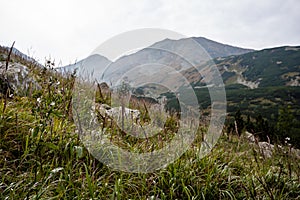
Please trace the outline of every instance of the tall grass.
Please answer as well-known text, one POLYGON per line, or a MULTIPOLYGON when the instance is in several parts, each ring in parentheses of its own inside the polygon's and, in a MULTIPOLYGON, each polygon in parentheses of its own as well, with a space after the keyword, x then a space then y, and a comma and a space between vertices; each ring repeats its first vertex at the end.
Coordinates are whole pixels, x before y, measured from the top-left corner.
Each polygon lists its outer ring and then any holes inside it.
POLYGON ((49 69, 31 68, 32 71, 42 90, 33 90, 31 96, 16 96, 12 99, 2 98, 0 104, 0 199, 300 199, 300 165, 299 159, 289 151, 288 147, 275 149, 272 158, 264 158, 257 146, 235 136, 229 138, 221 137, 217 145, 207 157, 200 159, 200 144, 201 138, 197 138, 188 151, 177 160, 163 169, 153 173, 143 174, 114 171, 96 160, 86 149, 77 134, 72 118, 71 102, 72 98, 72 90, 74 83, 74 74, 70 74, 65 78, 49 69))

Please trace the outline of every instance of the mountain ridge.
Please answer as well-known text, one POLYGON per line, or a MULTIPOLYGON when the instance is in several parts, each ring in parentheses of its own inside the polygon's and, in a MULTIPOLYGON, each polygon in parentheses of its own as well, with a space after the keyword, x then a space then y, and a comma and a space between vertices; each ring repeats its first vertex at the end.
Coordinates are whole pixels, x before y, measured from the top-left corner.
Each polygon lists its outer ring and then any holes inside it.
MULTIPOLYGON (((157 42, 134 53, 120 57, 114 62, 104 63, 108 65, 100 65, 95 63, 86 67, 91 71, 95 71, 96 68, 99 72, 103 72, 109 64, 111 69, 108 69, 107 73, 120 75, 131 69, 136 66, 141 64, 155 62, 165 64, 170 64, 179 66, 184 64, 187 68, 189 65, 179 57, 181 56, 188 57, 192 63, 200 64, 203 58, 204 61, 212 59, 213 58, 232 55, 237 55, 253 51, 255 50, 250 49, 245 49, 224 44, 202 37, 194 37, 190 38, 183 38, 178 40, 166 39, 157 42), (195 43, 200 45, 197 53, 192 47, 195 47, 195 43), (202 54, 199 60, 199 52, 202 54)), ((73 69, 76 64, 72 65, 61 67, 65 69, 68 67, 73 69)), ((83 63, 85 59, 78 62, 83 63)), ((109 76, 108 78, 113 78, 109 76)))

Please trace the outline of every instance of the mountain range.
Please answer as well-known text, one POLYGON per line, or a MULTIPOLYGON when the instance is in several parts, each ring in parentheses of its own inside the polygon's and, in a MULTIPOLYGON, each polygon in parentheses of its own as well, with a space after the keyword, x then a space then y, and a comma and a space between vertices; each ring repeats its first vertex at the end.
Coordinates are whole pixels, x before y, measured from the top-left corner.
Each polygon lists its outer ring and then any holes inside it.
MULTIPOLYGON (((201 37, 194 37, 177 40, 166 39, 158 42, 135 53, 121 57, 114 62, 99 54, 95 54, 74 64, 59 68, 62 70, 72 70, 79 68, 91 71, 101 79, 103 74, 108 81, 119 78, 125 74, 130 74, 131 76, 138 76, 140 80, 144 72, 152 74, 160 74, 160 70, 167 65, 177 71, 182 72, 187 79, 196 86, 203 86, 203 76, 196 74, 196 70, 203 69, 213 64, 217 67, 221 74, 225 85, 240 84, 248 87, 252 89, 260 87, 273 86, 300 86, 300 71, 299 67, 300 47, 293 47, 287 46, 261 50, 246 49, 223 44, 201 37), (199 49, 195 44, 199 44, 199 49)), ((166 76, 159 75, 162 80, 166 76)))
MULTIPOLYGON (((72 71, 77 68, 83 71, 92 71, 94 75, 100 81, 109 81, 111 85, 121 78, 127 78, 127 80, 141 86, 142 82, 155 82, 158 84, 170 86, 175 89, 187 82, 194 87, 205 108, 211 103, 203 91, 207 91, 206 86, 211 84, 209 79, 204 80, 206 71, 213 65, 217 68, 221 76, 226 89, 228 102, 228 109, 230 112, 240 108, 247 110, 247 103, 243 106, 242 102, 235 101, 243 96, 246 101, 250 99, 258 105, 258 102, 264 102, 264 106, 257 106, 262 109, 270 106, 278 108, 281 104, 291 104, 297 110, 300 104, 299 100, 300 80, 300 46, 284 46, 260 50, 246 49, 223 44, 201 37, 194 37, 175 40, 165 39, 132 54, 121 57, 114 62, 101 55, 97 54, 92 55, 74 64, 59 68, 60 71, 72 71), (286 91, 272 94, 274 88, 286 91), (263 93, 268 95, 263 98, 257 94, 263 93), (287 95, 279 97, 279 94, 287 95), (291 93, 287 93, 290 89, 291 93)), ((23 63, 27 61, 32 63, 34 60, 14 48, 13 54, 21 58, 23 63)), ((0 58, 4 61, 6 57, 1 54, 0 58)), ((157 89, 160 93, 169 92, 157 89)), ((300 114, 295 112, 296 116, 300 119, 300 114)), ((1 47, 2 51, 6 50, 9 48, 1 47)), ((265 116, 270 118, 271 112, 265 112, 270 114, 265 116)))
MULTIPOLYGON (((159 71, 160 67, 156 67, 152 65, 165 65, 177 68, 178 72, 178 66, 180 71, 185 70, 191 67, 191 65, 199 65, 202 63, 218 57, 224 57, 232 55, 238 55, 254 51, 251 49, 245 49, 222 44, 202 37, 195 37, 191 38, 187 38, 176 40, 166 39, 158 42, 135 53, 121 57, 114 62, 110 61, 102 55, 96 54, 92 55, 87 58, 82 60, 77 63, 60 68, 66 70, 72 70, 77 68, 95 72, 96 70, 98 76, 105 75, 107 79, 117 78, 125 74, 130 70, 130 73, 139 71, 137 69, 143 65, 147 65, 147 71, 151 71, 153 73, 159 71)), ((146 70, 144 66, 142 70, 146 70)))
MULTIPOLYGON (((274 48, 251 52, 239 55, 223 57, 220 57, 213 59, 213 64, 215 64, 220 72, 225 85, 240 84, 252 89, 260 87, 285 86, 300 86, 300 46, 296 47, 284 46, 274 48)), ((194 77, 193 74, 196 70, 188 70, 188 78, 196 85, 201 85, 202 77, 194 77)), ((210 65, 206 62, 203 67, 210 65)))
MULTIPOLYGON (((175 107, 179 106, 177 102, 176 92, 188 85, 192 86, 199 102, 200 106, 204 111, 203 113, 209 115, 212 102, 211 101, 208 87, 220 86, 225 85, 227 104, 227 111, 229 116, 234 116, 234 113, 240 110, 245 117, 248 116, 254 119, 259 115, 266 119, 271 123, 276 123, 278 117, 279 109, 283 107, 289 107, 295 119, 300 120, 300 46, 284 46, 260 50, 246 49, 223 44, 201 37, 194 37, 177 40, 165 39, 132 54, 123 56, 113 62, 101 55, 95 54, 88 57, 74 64, 55 69, 58 71, 72 71, 77 69, 78 75, 90 73, 92 78, 96 78, 99 82, 104 81, 113 87, 125 80, 134 86, 139 95, 154 97, 166 96, 168 100, 168 104, 175 107), (222 82, 215 83, 214 75, 222 78, 222 82), (219 69, 212 72, 212 68, 219 69)), ((14 49, 12 57, 13 61, 26 66, 26 63, 36 62, 16 49, 14 49)), ((2 67, 5 66, 7 47, 0 47, 0 59, 2 67)), ((299 134, 292 136, 300 141, 299 134)))
POLYGON ((278 110, 282 107, 290 106, 296 119, 300 119, 300 46, 284 46, 260 50, 246 49, 223 44, 201 37, 194 37, 177 40, 166 39, 159 41, 152 45, 132 54, 121 57, 114 62, 110 61, 106 58, 100 55, 93 55, 79 62, 75 65, 64 67, 64 69, 73 69, 80 66, 85 69, 91 69, 100 81, 105 81, 113 85, 120 84, 120 80, 124 79, 139 89, 139 93, 147 96, 158 97, 163 94, 169 98, 169 103, 178 107, 175 91, 186 84, 191 84, 195 91, 200 105, 203 110, 208 109, 208 114, 211 103, 209 91, 207 87, 214 86, 214 75, 208 76, 207 74, 211 73, 210 69, 215 66, 226 88, 227 108, 228 113, 233 115, 237 110, 241 110, 244 115, 254 117, 261 115, 265 118, 276 123, 278 116, 278 110), (155 82, 157 84, 146 84, 155 82))

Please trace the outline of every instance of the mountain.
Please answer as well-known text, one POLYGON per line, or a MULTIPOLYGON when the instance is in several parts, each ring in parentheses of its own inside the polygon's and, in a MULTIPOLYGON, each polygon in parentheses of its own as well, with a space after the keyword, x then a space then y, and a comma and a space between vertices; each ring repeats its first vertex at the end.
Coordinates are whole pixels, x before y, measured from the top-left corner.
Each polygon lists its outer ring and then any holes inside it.
MULTIPOLYGON (((36 61, 36 60, 29 56, 23 53, 16 48, 14 46, 11 53, 10 60, 12 62, 17 62, 27 66, 32 65, 37 65, 41 67, 42 65, 36 61)), ((10 47, 0 46, 0 61, 5 61, 7 60, 7 56, 10 50, 10 47)))
POLYGON ((11 47, 0 46, 0 97, 2 93, 4 95, 10 94, 10 96, 15 95, 24 95, 29 93, 33 89, 39 89, 40 87, 30 73, 30 69, 36 67, 42 67, 42 65, 33 59, 15 48, 13 48, 10 57, 10 62, 6 65, 7 58, 11 47))
POLYGON ((223 74, 223 80, 228 84, 232 83, 233 77, 236 76, 237 78, 237 82, 241 84, 247 85, 247 82, 251 84, 256 85, 256 87, 285 86, 300 86, 300 46, 296 47, 287 47, 280 47, 253 52, 246 54, 225 59, 216 61, 216 62, 220 69, 222 65, 225 72, 229 73, 227 75, 223 74), (231 72, 235 72, 235 74, 231 72))
POLYGON ((224 44, 207 39, 203 37, 192 37, 192 39, 193 39, 203 47, 212 58, 223 57, 224 57, 232 55, 239 55, 254 51, 253 49, 247 49, 224 44))
POLYGON ((296 117, 300 119, 300 101, 299 97, 300 73, 300 47, 284 46, 256 51, 249 49, 245 49, 223 44, 201 37, 195 38, 196 37, 177 40, 173 40, 167 39, 157 42, 150 46, 130 55, 124 56, 113 62, 99 55, 94 55, 86 60, 80 62, 75 66, 84 65, 86 66, 91 65, 99 70, 99 74, 103 71, 103 76, 97 78, 110 83, 111 86, 119 84, 121 80, 125 79, 136 87, 142 87, 145 93, 147 89, 150 95, 159 96, 160 94, 168 92, 168 87, 174 91, 183 85, 191 83, 194 88, 200 103, 203 108, 209 108, 211 102, 208 91, 206 87, 211 84, 208 76, 204 83, 203 75, 208 73, 211 65, 215 65, 219 70, 226 88, 228 104, 228 111, 231 113, 239 109, 244 110, 246 114, 254 116, 257 113, 263 113, 264 117, 276 119, 279 107, 285 105, 289 104, 293 106, 296 117), (157 85, 151 84, 147 88, 141 84, 149 82, 157 85), (195 68, 202 70, 200 74, 195 68), (162 84, 165 87, 157 87, 162 84))
MULTIPOLYGON (((240 84, 252 89, 260 87, 289 86, 300 86, 300 46, 290 47, 292 46, 283 46, 274 48, 255 51, 240 55, 217 58, 213 60, 213 64, 215 64, 221 73, 225 85, 240 84)), ((202 85, 202 76, 194 77, 195 70, 191 69, 187 71, 187 78, 196 85, 202 85)))
MULTIPOLYGON (((229 114, 233 114, 239 110, 245 115, 255 118, 259 114, 270 122, 276 123, 278 119, 279 109, 283 107, 291 107, 293 115, 296 119, 300 120, 300 46, 285 46, 250 52, 245 54, 212 59, 214 61, 206 63, 200 68, 207 69, 212 65, 216 65, 221 75, 226 88, 227 108, 229 114)), ((192 83, 202 108, 209 108, 211 103, 207 86, 211 82, 205 83, 203 78, 193 67, 184 72, 184 76, 192 83)), ((300 135, 298 136, 300 141, 300 135)))
MULTIPOLYGON (((250 52, 245 54, 216 58, 197 67, 197 68, 202 69, 201 74, 194 68, 187 69, 183 74, 192 84, 203 113, 209 117, 212 104, 208 87, 215 86, 212 79, 207 78, 207 73, 213 64, 218 68, 225 85, 227 104, 227 127, 232 127, 225 131, 236 133, 235 124, 238 119, 243 122, 241 130, 247 130, 256 135, 262 140, 266 141, 270 140, 275 143, 279 141, 284 144, 286 138, 290 138, 290 143, 295 146, 300 147, 300 50, 300 46, 285 46, 250 52)), ((176 98, 173 94, 169 100, 170 104, 175 105, 176 98)))
MULTIPOLYGON (((194 37, 192 38, 187 38, 176 40, 166 39, 158 42, 135 53, 124 56, 113 62, 107 60, 107 58, 100 58, 103 56, 99 55, 99 64, 97 60, 91 59, 94 61, 85 61, 85 65, 82 65, 84 61, 83 60, 76 64, 63 67, 62 69, 73 69, 79 66, 81 66, 86 69, 92 68, 100 72, 104 72, 103 77, 98 77, 98 79, 103 79, 106 81, 111 81, 119 79, 122 76, 129 73, 131 77, 139 77, 141 80, 146 70, 148 74, 153 74, 158 73, 161 66, 169 66, 181 71, 189 68, 193 65, 198 65, 214 58, 234 55, 238 55, 254 51, 255 50, 241 48, 223 44, 201 37, 194 37), (109 68, 105 68, 109 65, 109 68)), ((165 79, 163 75, 160 79, 165 79)))
MULTIPOLYGON (((166 49, 170 50, 173 52, 184 52, 185 55, 193 54, 196 50, 191 48, 191 41, 193 41, 200 45, 198 46, 202 48, 208 53, 208 54, 210 58, 224 57, 232 55, 238 55, 243 54, 254 51, 253 49, 246 49, 238 47, 236 47, 224 44, 202 37, 193 37, 189 38, 185 38, 177 40, 166 39, 158 42, 150 46, 150 47, 166 49)), ((196 58, 197 58, 197 55, 192 55, 196 58)))
POLYGON ((111 61, 105 57, 98 54, 93 54, 95 55, 90 55, 90 56, 74 64, 71 64, 63 67, 55 68, 59 71, 64 72, 72 72, 75 70, 76 70, 81 74, 93 74, 94 77, 100 77, 104 71, 106 67, 110 65, 113 62, 111 61))

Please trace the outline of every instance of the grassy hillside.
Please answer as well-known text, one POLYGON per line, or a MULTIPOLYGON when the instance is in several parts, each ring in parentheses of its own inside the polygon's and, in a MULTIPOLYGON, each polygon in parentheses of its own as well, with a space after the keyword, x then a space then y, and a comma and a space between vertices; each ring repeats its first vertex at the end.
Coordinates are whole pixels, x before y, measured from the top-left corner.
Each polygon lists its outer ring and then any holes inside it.
POLYGON ((49 68, 41 68, 30 64, 28 67, 41 87, 39 90, 33 90, 21 96, 15 95, 12 99, 2 95, 0 102, 0 199, 300 199, 300 171, 299 158, 290 149, 289 145, 279 148, 274 148, 272 158, 267 158, 257 145, 248 142, 245 138, 234 135, 222 136, 217 145, 209 155, 203 159, 199 157, 201 133, 206 131, 206 127, 202 127, 196 140, 186 153, 179 159, 162 170, 146 174, 137 174, 114 171, 97 161, 86 149, 78 137, 72 117, 72 108, 71 103, 74 80, 74 73, 64 77, 49 68))
POLYGON ((299 199, 300 172, 299 159, 289 152, 289 148, 285 146, 284 150, 275 149, 273 158, 264 158, 257 146, 250 144, 244 139, 233 136, 229 138, 222 137, 218 144, 210 154, 204 159, 199 159, 199 143, 195 142, 193 146, 178 160, 164 169, 151 174, 135 174, 113 171, 99 162, 89 154, 75 133, 75 128, 71 121, 59 113, 59 109, 55 107, 52 111, 44 109, 33 111, 36 99, 24 97, 1 102, 1 111, 0 172, 1 176, 0 189, 0 195, 1 199, 125 199, 232 199, 258 199, 262 198, 273 199, 299 199), (46 118, 45 113, 49 113, 46 118))

